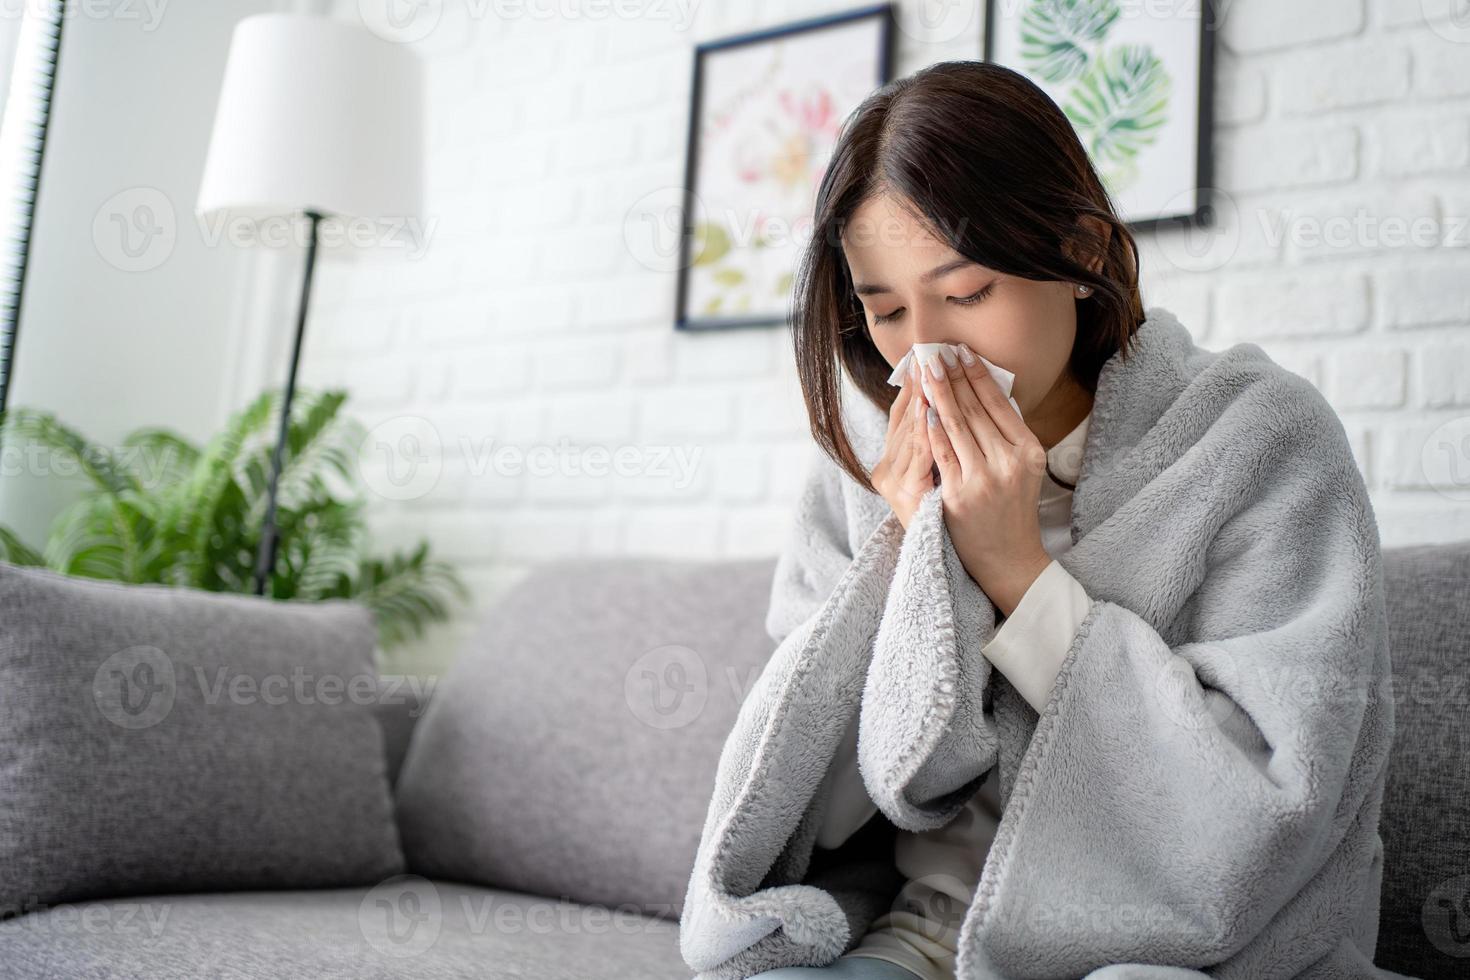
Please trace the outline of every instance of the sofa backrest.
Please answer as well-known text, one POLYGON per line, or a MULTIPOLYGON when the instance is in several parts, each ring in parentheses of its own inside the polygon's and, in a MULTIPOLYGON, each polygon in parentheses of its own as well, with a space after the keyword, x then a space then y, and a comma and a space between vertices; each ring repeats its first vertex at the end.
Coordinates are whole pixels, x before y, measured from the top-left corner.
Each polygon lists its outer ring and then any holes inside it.
POLYGON ((383 693, 373 704, 373 711, 383 731, 389 785, 396 783, 416 723, 427 708, 432 689, 425 678, 394 674, 381 675, 383 693))
POLYGON ((1376 964, 1404 975, 1432 980, 1470 975, 1470 540, 1448 544, 1384 549, 1384 571, 1393 673, 1395 732, 1380 827, 1384 842, 1384 873, 1376 964))
POLYGON ((775 560, 707 561, 578 558, 542 565, 498 602, 481 630, 444 673, 415 729, 396 787, 398 825, 411 872, 602 905, 635 905, 648 915, 679 917, 723 747, 743 699, 774 650, 763 626, 775 560))

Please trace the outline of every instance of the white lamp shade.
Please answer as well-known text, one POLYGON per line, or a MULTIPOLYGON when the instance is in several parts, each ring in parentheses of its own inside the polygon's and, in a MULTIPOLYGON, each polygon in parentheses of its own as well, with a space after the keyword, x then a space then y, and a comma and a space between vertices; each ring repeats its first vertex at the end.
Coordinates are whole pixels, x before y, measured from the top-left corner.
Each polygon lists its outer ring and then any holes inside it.
POLYGON ((225 210, 259 217, 309 211, 359 218, 412 218, 421 214, 423 162, 423 74, 418 57, 403 46, 384 40, 353 23, 303 15, 270 13, 243 18, 234 30, 197 203, 200 214, 225 210))

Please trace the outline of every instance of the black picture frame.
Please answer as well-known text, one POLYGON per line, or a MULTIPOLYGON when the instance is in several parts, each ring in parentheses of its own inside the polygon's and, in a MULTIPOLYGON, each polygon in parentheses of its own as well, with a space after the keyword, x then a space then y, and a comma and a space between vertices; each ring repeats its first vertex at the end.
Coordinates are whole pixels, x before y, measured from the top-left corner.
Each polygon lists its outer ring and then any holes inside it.
POLYGON ((697 189, 699 166, 698 142, 703 104, 706 59, 711 55, 737 47, 764 43, 798 34, 818 31, 870 18, 876 19, 879 35, 875 89, 891 80, 895 37, 895 9, 891 2, 791 22, 771 28, 734 35, 697 44, 693 52, 692 81, 687 132, 675 307, 675 329, 692 331, 782 325, 790 323, 790 309, 780 315, 691 315, 686 308, 689 297, 690 252, 693 227, 692 217, 697 189))
MULTIPOLYGON (((1196 114, 1198 120, 1196 146, 1196 209, 1192 212, 1135 220, 1123 220, 1132 233, 1208 226, 1219 220, 1213 202, 1213 149, 1214 45, 1221 21, 1217 0, 1198 0, 1201 11, 1198 45, 1199 73, 1196 114)), ((997 0, 987 0, 984 22, 983 60, 994 63, 995 16, 997 0)))

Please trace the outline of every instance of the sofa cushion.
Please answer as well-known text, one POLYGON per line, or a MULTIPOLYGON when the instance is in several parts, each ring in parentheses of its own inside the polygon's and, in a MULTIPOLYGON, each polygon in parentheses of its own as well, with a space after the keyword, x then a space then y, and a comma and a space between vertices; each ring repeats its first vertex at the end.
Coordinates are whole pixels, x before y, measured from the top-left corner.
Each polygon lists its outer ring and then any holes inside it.
POLYGON ((399 824, 411 872, 606 905, 636 903, 651 915, 679 916, 724 742, 745 694, 774 650, 764 627, 774 560, 695 562, 625 558, 561 561, 542 567, 512 589, 488 616, 480 634, 447 669, 414 733, 396 789, 399 824))
POLYGON ((1393 672, 1395 734, 1380 825, 1385 863, 1376 964, 1425 980, 1466 976, 1470 969, 1470 566, 1470 541, 1450 544, 1391 548, 1384 551, 1385 586, 1393 672))
POLYGON ((369 611, 350 602, 292 603, 198 591, 100 582, 0 563, 0 916, 84 898, 189 890, 336 886, 374 882, 403 870, 385 765, 382 730, 373 715, 375 627, 369 611))
POLYGON ((691 975, 678 953, 677 924, 638 916, 628 910, 561 903, 531 896, 403 876, 367 888, 204 894, 102 900, 66 905, 0 922, 5 977, 99 980, 352 980, 580 980, 621 977, 642 980, 686 980, 691 975))
POLYGON ((374 712, 384 734, 387 771, 390 783, 396 783, 415 725, 427 709, 428 701, 438 680, 437 676, 410 674, 385 674, 380 677, 379 694, 374 704, 374 712))

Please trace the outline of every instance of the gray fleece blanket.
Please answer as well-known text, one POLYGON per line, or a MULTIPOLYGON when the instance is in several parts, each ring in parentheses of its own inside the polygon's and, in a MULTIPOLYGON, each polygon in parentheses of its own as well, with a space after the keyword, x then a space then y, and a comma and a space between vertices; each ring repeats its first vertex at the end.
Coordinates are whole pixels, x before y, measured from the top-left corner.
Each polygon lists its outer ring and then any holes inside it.
MULTIPOLYGON (((1072 548, 1059 559, 1093 599, 1039 716, 979 652, 996 627, 997 610, 962 567, 945 528, 938 489, 927 494, 906 533, 882 498, 859 487, 819 452, 800 500, 792 540, 777 562, 766 628, 779 645, 747 696, 724 746, 680 925, 681 954, 700 980, 734 980, 783 965, 824 965, 852 947, 902 884, 881 848, 812 852, 830 792, 831 761, 854 713, 858 713, 859 765, 867 791, 893 828, 917 831, 944 826, 989 775, 997 779, 1005 813, 961 926, 958 978, 1368 977, 1373 971, 1383 853, 1377 826, 1393 724, 1378 527, 1341 423, 1317 390, 1248 342, 1220 351, 1201 349, 1170 311, 1151 307, 1129 358, 1114 356, 1103 366, 1073 503, 1072 548)), ((862 397, 845 399, 846 427, 869 467, 882 451, 887 416, 862 397)))

